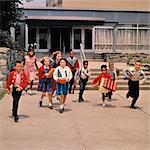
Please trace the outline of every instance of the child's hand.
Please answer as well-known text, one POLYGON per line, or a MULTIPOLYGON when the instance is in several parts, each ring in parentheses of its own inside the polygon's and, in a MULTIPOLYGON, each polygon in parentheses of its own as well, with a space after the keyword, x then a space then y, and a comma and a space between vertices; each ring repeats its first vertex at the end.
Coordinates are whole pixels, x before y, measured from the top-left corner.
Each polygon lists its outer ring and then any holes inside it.
POLYGON ((8 94, 10 94, 10 90, 7 89, 6 92, 8 94))
POLYGON ((18 87, 16 90, 17 92, 18 90, 18 92, 22 90, 22 89, 18 87))

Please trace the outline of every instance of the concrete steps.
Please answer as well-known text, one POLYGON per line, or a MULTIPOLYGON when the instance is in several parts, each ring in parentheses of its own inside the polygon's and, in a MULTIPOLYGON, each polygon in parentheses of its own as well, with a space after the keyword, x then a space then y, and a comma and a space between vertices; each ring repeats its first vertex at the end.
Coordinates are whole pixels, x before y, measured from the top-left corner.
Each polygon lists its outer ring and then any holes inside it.
MULTIPOLYGON (((128 80, 125 80, 124 77, 123 72, 121 69, 119 79, 116 79, 117 86, 117 90, 127 90, 128 88, 128 80)), ((86 87, 86 90, 96 90, 99 88, 95 87, 93 89, 92 84, 93 80, 99 75, 100 71, 99 69, 92 69, 90 70, 91 72, 91 77, 90 77, 86 87)), ((150 71, 149 71, 144 67, 143 69, 145 70, 145 74, 147 79, 145 83, 143 84, 145 85, 140 85, 140 90, 150 90, 150 71)), ((37 90, 38 84, 38 78, 37 76, 35 82, 34 80, 33 90, 37 90)), ((77 81, 77 85, 76 90, 79 90, 79 85, 77 81)))

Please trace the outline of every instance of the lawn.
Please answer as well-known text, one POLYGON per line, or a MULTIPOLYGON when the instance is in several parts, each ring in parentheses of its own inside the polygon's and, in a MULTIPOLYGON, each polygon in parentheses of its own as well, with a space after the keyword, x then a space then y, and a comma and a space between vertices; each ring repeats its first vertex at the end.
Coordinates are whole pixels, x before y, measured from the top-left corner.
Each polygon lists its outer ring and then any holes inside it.
POLYGON ((0 101, 4 96, 6 92, 4 91, 6 90, 1 90, 0 88, 0 101))

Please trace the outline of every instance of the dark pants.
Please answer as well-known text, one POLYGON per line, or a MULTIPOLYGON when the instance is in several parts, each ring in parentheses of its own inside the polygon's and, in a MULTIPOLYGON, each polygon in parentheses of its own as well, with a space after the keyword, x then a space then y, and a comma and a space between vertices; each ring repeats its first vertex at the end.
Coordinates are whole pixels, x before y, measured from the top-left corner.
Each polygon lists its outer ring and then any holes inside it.
POLYGON ((18 116, 17 112, 18 110, 19 100, 21 96, 22 92, 23 91, 16 91, 16 89, 17 88, 13 87, 12 95, 13 99, 13 109, 12 107, 13 115, 14 117, 18 116))
POLYGON ((79 84, 80 86, 79 91, 80 89, 79 94, 79 99, 83 99, 83 96, 82 98, 83 94, 83 93, 85 89, 86 84, 87 84, 88 79, 84 79, 80 78, 79 84))
POLYGON ((128 82, 129 90, 127 94, 129 96, 132 98, 133 98, 131 105, 132 106, 134 106, 139 96, 139 81, 135 81, 129 80, 128 82))
POLYGON ((72 73, 72 78, 69 83, 70 83, 69 92, 70 94, 72 91, 72 87, 74 84, 74 79, 75 73, 72 73))

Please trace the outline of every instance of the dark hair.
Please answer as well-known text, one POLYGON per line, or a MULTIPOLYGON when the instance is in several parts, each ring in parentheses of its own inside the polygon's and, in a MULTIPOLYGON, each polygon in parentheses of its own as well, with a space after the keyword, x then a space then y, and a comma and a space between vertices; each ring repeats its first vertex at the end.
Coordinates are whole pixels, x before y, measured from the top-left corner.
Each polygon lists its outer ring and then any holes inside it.
POLYGON ((83 64, 87 64, 86 63, 88 64, 88 61, 86 59, 85 61, 84 59, 83 64))
POLYGON ((30 52, 33 51, 33 55, 35 55, 34 49, 33 48, 29 48, 31 49, 28 49, 27 55, 29 55, 30 52))
POLYGON ((67 66, 67 60, 64 58, 60 59, 60 61, 58 62, 58 66, 60 66, 60 63, 63 59, 66 63, 67 66))
POLYGON ((107 71, 107 66, 106 65, 102 65, 101 67, 101 71, 104 67, 107 71))
POLYGON ((16 61, 15 63, 15 67, 17 63, 18 65, 18 63, 21 64, 21 61, 16 61))

